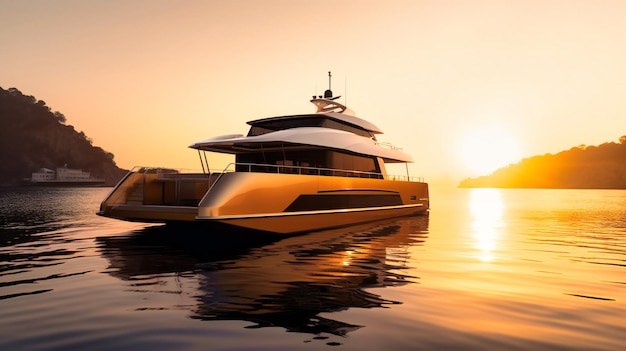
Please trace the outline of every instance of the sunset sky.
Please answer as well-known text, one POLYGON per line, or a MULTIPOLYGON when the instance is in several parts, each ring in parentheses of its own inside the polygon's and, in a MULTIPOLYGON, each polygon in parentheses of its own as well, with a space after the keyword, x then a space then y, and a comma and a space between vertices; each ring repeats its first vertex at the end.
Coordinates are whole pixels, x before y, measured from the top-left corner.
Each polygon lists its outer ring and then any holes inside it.
MULTIPOLYGON (((532 1, 444 1, 286 1, 46 0, 0 0, 0 88, 14 88, 44 101, 53 110, 65 114, 68 123, 91 138, 94 144, 114 154, 117 165, 126 169, 136 165, 200 168, 197 153, 186 146, 209 136, 247 132, 246 121, 277 115, 315 112, 309 98, 327 89, 327 71, 333 71, 333 92, 360 116, 379 126, 385 133, 378 138, 404 148, 416 161, 410 168, 412 175, 425 177, 427 181, 455 184, 467 177, 481 175, 529 156, 562 151, 581 144, 592 145, 618 140, 626 131, 626 1, 532 1)), ((223 168, 225 161, 212 163, 211 168, 223 168)))

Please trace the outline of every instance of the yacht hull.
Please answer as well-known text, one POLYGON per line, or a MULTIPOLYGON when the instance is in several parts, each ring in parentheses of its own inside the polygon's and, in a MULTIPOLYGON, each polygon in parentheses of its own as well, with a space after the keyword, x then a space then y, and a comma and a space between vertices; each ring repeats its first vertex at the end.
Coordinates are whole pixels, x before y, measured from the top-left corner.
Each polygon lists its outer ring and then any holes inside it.
MULTIPOLYGON (((197 206, 181 206, 190 200, 179 199, 182 195, 167 192, 168 184, 157 176, 144 175, 143 177, 132 175, 118 185, 102 204, 99 215, 123 220, 146 222, 175 222, 218 223, 247 229, 284 234, 304 232, 344 226, 396 217, 412 215, 425 212, 429 210, 428 187, 427 183, 379 179, 291 174, 231 172, 222 174, 214 179, 198 178, 197 183, 186 186, 196 192, 197 206), (141 196, 136 195, 136 189, 141 189, 141 196), (139 185, 126 183, 140 181, 139 185)), ((180 191, 182 185, 169 187, 180 191)))

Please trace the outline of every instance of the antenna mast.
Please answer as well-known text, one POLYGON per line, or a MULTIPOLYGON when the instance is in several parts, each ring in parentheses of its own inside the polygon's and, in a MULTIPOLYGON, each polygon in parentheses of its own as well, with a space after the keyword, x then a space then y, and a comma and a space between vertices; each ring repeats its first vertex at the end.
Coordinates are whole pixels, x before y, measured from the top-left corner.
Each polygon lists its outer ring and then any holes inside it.
POLYGON ((333 92, 331 91, 332 75, 331 71, 328 71, 329 87, 324 93, 324 95, 314 96, 311 102, 315 104, 317 108, 317 113, 328 113, 332 112, 341 113, 346 113, 350 115, 354 116, 354 112, 346 107, 346 106, 335 101, 342 96, 333 96, 333 92))
POLYGON ((331 71, 328 72, 329 82, 329 90, 333 90, 331 88, 331 78, 332 74, 331 76, 331 71))
POLYGON ((329 80, 329 88, 324 93, 324 98, 331 99, 332 101, 333 97, 333 94, 331 88, 331 73, 329 70, 328 74, 329 80))

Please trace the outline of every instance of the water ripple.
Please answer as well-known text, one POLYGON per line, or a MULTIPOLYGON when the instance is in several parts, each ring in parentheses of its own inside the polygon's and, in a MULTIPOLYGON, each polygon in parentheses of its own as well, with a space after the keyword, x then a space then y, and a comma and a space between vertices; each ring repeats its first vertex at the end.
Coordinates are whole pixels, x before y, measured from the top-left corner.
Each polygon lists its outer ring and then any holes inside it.
POLYGON ((347 349, 442 350, 621 350, 625 333, 626 233, 623 191, 488 190, 486 200, 457 189, 449 195, 434 194, 431 216, 400 219, 305 235, 254 237, 222 231, 193 232, 189 228, 153 226, 115 221, 93 215, 108 189, 0 190, 0 349, 83 350, 98 345, 107 349, 206 349, 207 345, 219 350, 248 349, 298 350, 334 346, 347 349), (50 206, 32 206, 46 201, 50 206))

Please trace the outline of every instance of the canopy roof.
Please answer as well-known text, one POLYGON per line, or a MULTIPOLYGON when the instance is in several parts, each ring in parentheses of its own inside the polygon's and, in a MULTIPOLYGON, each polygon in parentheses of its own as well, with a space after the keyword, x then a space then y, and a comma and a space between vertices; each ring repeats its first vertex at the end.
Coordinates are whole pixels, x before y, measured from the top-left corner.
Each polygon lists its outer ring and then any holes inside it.
POLYGON ((301 127, 272 132, 256 136, 228 135, 213 137, 195 143, 189 146, 193 149, 234 154, 278 150, 307 150, 323 148, 330 149, 363 155, 381 157, 386 162, 413 162, 412 157, 396 148, 382 146, 370 138, 356 135, 346 131, 320 127, 301 127))

